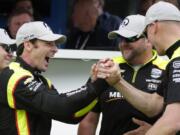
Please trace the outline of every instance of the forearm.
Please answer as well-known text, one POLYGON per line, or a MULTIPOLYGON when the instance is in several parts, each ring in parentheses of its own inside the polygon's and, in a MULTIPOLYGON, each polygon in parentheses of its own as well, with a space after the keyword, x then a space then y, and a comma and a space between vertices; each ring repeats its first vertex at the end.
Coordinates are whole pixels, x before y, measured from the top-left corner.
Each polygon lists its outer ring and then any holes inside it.
MULTIPOLYGON (((92 83, 88 82, 85 86, 79 89, 65 93, 59 96, 65 97, 64 98, 63 102, 64 104, 63 106, 67 107, 67 110, 71 113, 69 114, 73 114, 74 117, 80 117, 86 114, 93 108, 96 103, 97 102, 94 102, 99 95, 108 87, 108 84, 104 81, 106 80, 99 79, 98 80, 92 83), (93 102, 95 103, 92 103, 93 102), (70 108, 71 107, 73 108, 70 108)), ((62 104, 62 102, 58 102, 61 104, 62 104)))
POLYGON ((95 135, 97 126, 96 124, 89 124, 83 125, 82 122, 79 126, 78 131, 78 135, 95 135))
POLYGON ((176 135, 176 131, 171 126, 169 123, 163 123, 166 121, 164 121, 160 118, 156 124, 155 122, 155 125, 144 135, 176 135))
POLYGON ((95 135, 96 133, 96 129, 98 124, 99 118, 99 113, 91 112, 89 112, 86 116, 80 123, 78 129, 78 135, 95 135))
POLYGON ((96 125, 91 125, 87 126, 89 125, 85 126, 81 126, 80 124, 80 127, 82 128, 78 129, 78 135, 95 135, 96 133, 96 125))
POLYGON ((179 116, 180 110, 180 103, 172 103, 167 105, 164 113, 160 119, 154 124, 152 128, 148 131, 146 135, 175 135, 179 130, 180 132, 180 114, 179 116))
POLYGON ((119 82, 115 85, 114 86, 117 90, 121 92, 121 93, 127 101, 131 104, 137 109, 145 114, 150 117, 157 115, 162 110, 164 101, 163 102, 163 97, 162 97, 157 94, 156 93, 152 94, 145 92, 142 91, 137 89, 133 86, 127 82, 122 78, 119 82))

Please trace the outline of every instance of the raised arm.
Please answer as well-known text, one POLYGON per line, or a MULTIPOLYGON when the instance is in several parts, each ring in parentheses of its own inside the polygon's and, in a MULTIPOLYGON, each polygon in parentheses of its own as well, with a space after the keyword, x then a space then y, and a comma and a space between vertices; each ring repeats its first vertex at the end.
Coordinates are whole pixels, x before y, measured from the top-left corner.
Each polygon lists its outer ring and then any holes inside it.
MULTIPOLYGON (((35 80, 34 80, 30 77, 25 77, 20 80, 13 82, 13 83, 17 85, 11 89, 13 87, 9 87, 8 92, 9 93, 8 98, 8 103, 11 108, 21 109, 34 113, 43 113, 52 118, 68 123, 75 123, 79 122, 84 115, 88 112, 89 112, 91 108, 95 105, 97 101, 96 100, 97 96, 107 87, 107 84, 105 80, 99 79, 93 82, 94 83, 89 82, 85 85, 78 89, 70 91, 71 92, 63 93, 59 94, 56 89, 52 88, 54 87, 49 88, 44 84, 35 80)), ((8 85, 12 85, 14 84, 10 84, 8 85)))
POLYGON ((142 112, 146 115, 150 117, 152 117, 158 114, 162 111, 164 103, 163 97, 159 95, 156 93, 150 93, 144 92, 136 88, 130 84, 122 78, 121 78, 118 83, 117 82, 114 86, 116 89, 117 90, 122 93, 122 94, 128 102, 134 106, 137 109, 142 112))
POLYGON ((99 66, 97 66, 98 70, 97 68, 98 74, 96 75, 100 78, 102 78, 106 79, 107 82, 118 90, 123 95, 125 99, 137 109, 145 114, 150 117, 154 116, 161 112, 163 108, 164 104, 164 102, 163 97, 159 95, 156 93, 151 94, 146 92, 144 92, 136 88, 130 84, 125 80, 121 77, 121 72, 124 72, 119 68, 119 64, 115 63, 112 63, 112 60, 110 64, 110 61, 108 65, 106 62, 106 65, 99 64, 99 66))

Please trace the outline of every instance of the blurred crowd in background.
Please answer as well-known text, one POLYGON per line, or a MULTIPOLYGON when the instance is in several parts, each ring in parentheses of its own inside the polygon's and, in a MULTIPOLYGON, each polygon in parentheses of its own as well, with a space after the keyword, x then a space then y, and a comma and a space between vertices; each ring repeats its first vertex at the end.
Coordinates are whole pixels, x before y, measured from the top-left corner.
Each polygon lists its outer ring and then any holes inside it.
MULTIPOLYGON (((41 20, 46 22, 52 27, 53 31, 63 34, 67 35, 68 39, 67 43, 63 45, 59 46, 59 48, 69 49, 92 50, 119 50, 118 45, 119 39, 111 41, 107 38, 107 34, 111 31, 117 29, 124 18, 128 15, 134 14, 138 14, 145 15, 146 11, 151 5, 160 0, 120 0, 77 0, 47 0, 43 1, 37 0, 1 0, 0 19, 0 27, 5 28, 8 32, 11 37, 15 38, 18 28, 23 24, 30 21, 37 20, 41 20)), ((180 0, 163 0, 174 4, 180 9, 180 0)))

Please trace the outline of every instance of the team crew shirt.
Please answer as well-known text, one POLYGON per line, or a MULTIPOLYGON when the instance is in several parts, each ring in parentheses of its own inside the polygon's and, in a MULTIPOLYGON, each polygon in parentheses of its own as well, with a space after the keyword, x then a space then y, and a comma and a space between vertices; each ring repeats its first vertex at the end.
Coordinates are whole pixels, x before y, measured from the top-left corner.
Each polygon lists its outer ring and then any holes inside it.
MULTIPOLYGON (((99 96, 99 101, 93 110, 93 112, 98 113, 102 112, 102 120, 101 124, 100 135, 121 135, 126 132, 134 129, 138 128, 138 126, 132 122, 132 118, 134 117, 145 121, 150 123, 154 123, 159 117, 160 116, 156 116, 152 118, 149 118, 142 113, 136 109, 124 99, 123 95, 115 89, 113 87, 109 87, 99 96)), ((124 58, 120 57, 114 58, 114 61, 119 63, 120 68, 125 71, 121 74, 124 79, 135 87, 146 92, 151 93, 157 92, 158 93, 162 95, 163 93, 163 88, 162 81, 164 74, 165 68, 167 64, 168 61, 161 58, 161 57, 157 56, 157 53, 154 51, 153 57, 150 61, 143 65, 141 65, 134 67, 128 64, 124 58)))
POLYGON ((166 80, 165 84, 166 84, 165 94, 164 98, 165 96, 165 102, 168 104, 178 102, 180 102, 180 40, 179 40, 169 48, 166 52, 166 53, 170 59, 170 62, 168 63, 166 71, 167 71, 166 76, 166 80))
POLYGON ((93 83, 88 83, 80 88, 66 93, 59 94, 52 84, 51 81, 42 76, 39 70, 33 68, 20 58, 17 58, 17 60, 11 63, 8 67, 4 69, 0 75, 0 134, 3 135, 50 135, 51 124, 51 120, 53 119, 68 123, 76 123, 80 121, 83 117, 97 102, 96 98, 108 85, 103 79, 99 79, 93 83))

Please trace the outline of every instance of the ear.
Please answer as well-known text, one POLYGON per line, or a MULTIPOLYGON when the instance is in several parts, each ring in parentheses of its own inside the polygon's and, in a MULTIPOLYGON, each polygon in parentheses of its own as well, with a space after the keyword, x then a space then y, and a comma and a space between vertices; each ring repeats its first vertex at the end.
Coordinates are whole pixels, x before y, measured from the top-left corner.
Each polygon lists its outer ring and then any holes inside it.
POLYGON ((28 51, 31 51, 33 48, 33 44, 31 43, 32 42, 26 41, 24 43, 24 49, 28 51))
POLYGON ((145 43, 148 48, 152 48, 153 47, 151 42, 146 38, 145 39, 145 43))

